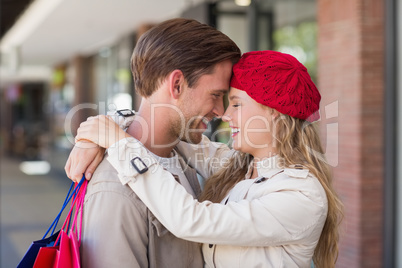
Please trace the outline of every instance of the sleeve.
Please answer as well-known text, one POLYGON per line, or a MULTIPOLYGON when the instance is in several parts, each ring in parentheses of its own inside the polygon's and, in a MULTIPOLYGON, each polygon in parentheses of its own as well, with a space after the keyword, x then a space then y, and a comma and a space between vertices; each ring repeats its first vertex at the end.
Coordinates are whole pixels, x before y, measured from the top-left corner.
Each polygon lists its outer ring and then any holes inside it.
POLYGON ((197 170, 198 173, 205 178, 207 178, 218 171, 226 165, 234 154, 236 150, 231 150, 226 144, 217 142, 211 142, 206 136, 202 135, 202 141, 198 144, 190 144, 186 142, 181 141, 177 146, 178 150, 189 166, 197 170))
POLYGON ((105 268, 110 267, 148 267, 148 256, 147 252, 148 244, 148 226, 146 212, 142 210, 145 206, 140 204, 138 197, 128 197, 112 191, 103 191, 90 195, 85 203, 84 210, 82 241, 80 249, 81 251, 81 258, 83 267, 105 268))
MULTIPOLYGON (((142 174, 132 170, 125 173, 119 172, 120 179, 129 185, 151 211, 168 230, 178 237, 195 242, 244 246, 271 246, 295 242, 310 235, 316 224, 323 216, 323 206, 313 202, 305 195, 298 191, 285 189, 264 195, 256 200, 243 200, 239 202, 230 202, 226 205, 218 204, 207 201, 200 203, 184 190, 182 186, 175 181, 172 175, 154 162, 149 161, 148 171, 142 174)), ((127 170, 128 163, 118 159, 119 155, 109 151, 108 161, 118 170, 127 170)), ((144 152, 138 153, 147 160, 149 156, 144 152)))

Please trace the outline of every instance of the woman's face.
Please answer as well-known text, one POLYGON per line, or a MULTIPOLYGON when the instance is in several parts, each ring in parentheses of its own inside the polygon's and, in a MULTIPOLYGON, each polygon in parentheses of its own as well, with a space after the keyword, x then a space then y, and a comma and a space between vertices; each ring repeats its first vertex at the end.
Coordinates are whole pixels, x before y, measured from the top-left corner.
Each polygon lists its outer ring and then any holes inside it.
POLYGON ((256 158, 262 158, 270 156, 274 153, 273 138, 273 118, 278 115, 278 112, 268 107, 258 103, 254 100, 244 91, 232 87, 228 95, 229 101, 229 105, 222 118, 222 120, 229 123, 232 133, 232 137, 233 141, 232 145, 233 149, 238 150, 242 152, 251 154, 256 158))

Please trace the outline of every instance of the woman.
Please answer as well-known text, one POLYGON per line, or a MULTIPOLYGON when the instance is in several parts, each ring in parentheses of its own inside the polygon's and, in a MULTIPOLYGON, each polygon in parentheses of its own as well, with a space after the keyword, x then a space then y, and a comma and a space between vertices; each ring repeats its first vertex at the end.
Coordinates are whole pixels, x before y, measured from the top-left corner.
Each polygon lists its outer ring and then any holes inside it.
MULTIPOLYGON (((217 158, 219 163, 227 162, 224 166, 212 167, 213 161, 204 161, 198 167, 199 171, 212 176, 208 179, 199 201, 195 200, 173 179, 171 174, 161 168, 144 149, 132 148, 132 152, 140 153, 141 160, 145 160, 149 170, 141 174, 128 174, 123 162, 119 161, 118 146, 109 149, 109 161, 152 212, 169 231, 181 238, 202 243, 206 267, 309 267, 312 259, 317 267, 334 267, 338 252, 338 228, 342 213, 342 205, 333 188, 329 165, 325 161, 318 133, 310 122, 320 119, 318 113, 320 96, 305 67, 290 55, 272 51, 246 52, 234 67, 229 96, 229 105, 222 119, 231 125, 233 142, 232 147, 237 151, 229 161, 217 158), (172 207, 172 202, 181 208, 172 207)), ((217 157, 219 150, 230 150, 221 145, 213 152, 202 149, 194 149, 191 145, 181 144, 182 150, 195 167, 200 152, 205 157, 217 157)), ((78 132, 77 139, 97 140, 96 133, 89 134, 83 130, 92 123, 84 123, 78 132)), ((210 141, 204 137, 202 143, 207 149, 210 141)))

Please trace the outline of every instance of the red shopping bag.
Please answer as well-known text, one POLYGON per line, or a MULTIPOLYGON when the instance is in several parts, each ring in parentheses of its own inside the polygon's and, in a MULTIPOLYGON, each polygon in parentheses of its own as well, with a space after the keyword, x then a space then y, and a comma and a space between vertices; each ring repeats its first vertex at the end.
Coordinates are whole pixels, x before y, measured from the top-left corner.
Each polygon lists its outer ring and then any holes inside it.
POLYGON ((86 180, 74 200, 70 210, 57 239, 55 243, 56 246, 50 247, 42 247, 39 251, 34 264, 33 268, 81 268, 79 250, 81 235, 82 209, 86 190, 87 182, 86 180), (71 229, 67 232, 65 231, 66 227, 70 221, 74 207, 75 209, 75 214, 71 229), (79 224, 77 221, 80 214, 79 224))
POLYGON ((60 245, 55 247, 45 247, 41 248, 36 259, 33 267, 36 268, 52 267, 63 268, 72 268, 70 267, 79 268, 80 266, 80 259, 78 241, 76 236, 74 232, 73 232, 68 235, 62 229, 61 234, 60 245))

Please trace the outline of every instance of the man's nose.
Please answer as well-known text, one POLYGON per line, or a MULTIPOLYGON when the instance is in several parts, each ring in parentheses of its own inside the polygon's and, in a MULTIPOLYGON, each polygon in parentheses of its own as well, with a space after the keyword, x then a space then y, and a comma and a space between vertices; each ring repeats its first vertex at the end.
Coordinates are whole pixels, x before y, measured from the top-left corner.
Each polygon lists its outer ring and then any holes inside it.
POLYGON ((230 111, 230 107, 228 107, 228 109, 223 113, 225 114, 223 114, 221 119, 225 122, 230 122, 231 120, 230 111))
POLYGON ((223 115, 224 111, 223 101, 219 101, 214 107, 213 111, 212 111, 215 117, 221 117, 223 115))

